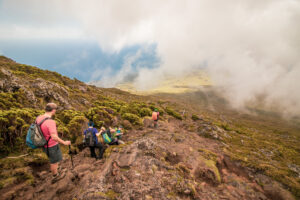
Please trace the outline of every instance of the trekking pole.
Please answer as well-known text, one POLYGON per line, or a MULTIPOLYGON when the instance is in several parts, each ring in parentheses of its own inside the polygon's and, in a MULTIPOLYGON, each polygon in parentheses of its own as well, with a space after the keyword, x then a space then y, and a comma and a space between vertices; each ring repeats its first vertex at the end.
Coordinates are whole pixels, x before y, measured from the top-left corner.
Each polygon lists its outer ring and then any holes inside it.
POLYGON ((69 154, 71 158, 72 168, 74 168, 73 160, 72 155, 71 149, 71 145, 69 145, 69 154))

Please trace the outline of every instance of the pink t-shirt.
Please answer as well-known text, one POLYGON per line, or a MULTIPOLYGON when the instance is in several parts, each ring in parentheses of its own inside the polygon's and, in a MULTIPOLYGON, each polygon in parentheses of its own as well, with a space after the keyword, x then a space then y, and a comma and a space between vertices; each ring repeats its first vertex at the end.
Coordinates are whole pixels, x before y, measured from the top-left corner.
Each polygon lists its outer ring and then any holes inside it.
MULTIPOLYGON (((44 135, 46 140, 48 140, 50 136, 50 133, 58 135, 57 134, 56 122, 52 119, 47 119, 46 122, 45 120, 41 126, 41 129, 44 135)), ((50 147, 54 146, 58 144, 58 142, 57 142, 51 138, 48 143, 48 147, 50 147)), ((47 117, 48 116, 42 115, 41 115, 37 117, 37 123, 40 123, 43 119, 47 117)), ((47 145, 43 146, 46 147, 47 147, 47 145)))

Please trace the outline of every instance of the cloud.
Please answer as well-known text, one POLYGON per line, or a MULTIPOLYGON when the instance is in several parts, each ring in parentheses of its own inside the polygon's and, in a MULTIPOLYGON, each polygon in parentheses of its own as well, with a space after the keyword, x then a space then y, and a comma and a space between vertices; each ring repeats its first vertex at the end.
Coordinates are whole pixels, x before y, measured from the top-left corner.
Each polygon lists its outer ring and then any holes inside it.
MULTIPOLYGON (((170 75, 179 76, 199 68, 205 64, 210 75, 219 91, 236 107, 242 107, 247 103, 254 101, 259 96, 264 96, 263 100, 265 105, 275 105, 279 104, 285 113, 300 114, 300 85, 299 81, 300 73, 300 37, 300 2, 296 0, 270 0, 260 1, 246 0, 242 1, 232 0, 224 1, 212 0, 164 1, 116 0, 104 1, 93 0, 81 1, 77 0, 55 1, 47 1, 47 6, 43 6, 45 2, 29 0, 22 4, 27 12, 18 10, 17 16, 25 16, 36 24, 47 23, 52 27, 60 22, 60 17, 64 24, 70 20, 74 21, 77 27, 85 37, 96 39, 103 50, 110 52, 117 52, 127 46, 139 44, 156 44, 157 53, 161 61, 159 68, 139 67, 135 79, 135 83, 140 89, 152 87, 165 77, 170 75), (41 15, 42 20, 34 19, 41 15)), ((113 75, 112 80, 105 78, 102 82, 116 83, 131 73, 130 61, 122 67, 119 75, 113 75)), ((17 1, 9 0, 4 1, 3 5, 10 5, 11 9, 15 7, 17 1)))
POLYGON ((118 85, 116 84, 132 81, 134 81, 138 75, 138 71, 141 69, 147 69, 147 66, 143 66, 146 64, 144 63, 142 58, 144 54, 149 54, 152 50, 151 46, 144 46, 144 47, 137 50, 134 54, 130 53, 125 56, 123 60, 123 63, 121 67, 118 71, 112 70, 112 66, 107 66, 106 68, 102 69, 96 70, 92 77, 92 81, 91 83, 99 86, 106 87, 112 87, 118 85))

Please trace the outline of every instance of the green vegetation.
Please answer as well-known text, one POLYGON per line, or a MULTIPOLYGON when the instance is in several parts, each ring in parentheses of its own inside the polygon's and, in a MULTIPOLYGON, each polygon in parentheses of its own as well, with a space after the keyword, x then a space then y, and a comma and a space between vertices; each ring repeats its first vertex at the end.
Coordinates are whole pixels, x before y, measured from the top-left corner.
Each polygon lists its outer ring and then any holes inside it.
POLYGON ((139 113, 141 117, 150 116, 152 115, 152 113, 151 109, 147 108, 143 108, 139 110, 141 111, 139 113))
POLYGON ((165 110, 167 113, 177 119, 182 120, 183 120, 182 116, 177 112, 173 109, 169 107, 166 107, 165 110))
POLYGON ((295 172, 291 170, 289 166, 293 164, 300 166, 299 147, 299 136, 294 136, 277 133, 267 128, 262 129, 262 128, 257 129, 249 128, 240 122, 240 123, 235 122, 230 124, 218 122, 215 123, 229 132, 230 138, 224 138, 226 144, 230 144, 225 151, 232 158, 241 162, 246 166, 253 168, 260 172, 262 172, 287 186, 295 196, 300 197, 300 179, 295 172))
POLYGON ((0 175, 0 189, 4 187, 10 186, 17 183, 26 182, 26 184, 30 185, 34 184, 34 177, 30 166, 39 166, 42 164, 48 163, 48 161, 47 156, 43 153, 41 153, 41 150, 37 150, 35 154, 30 154, 30 156, 11 158, 0 159, 0 166, 1 170, 0 175))
MULTIPOLYGON (((26 65, 18 64, 7 58, 0 56, 0 79, 7 79, 7 75, 2 69, 10 72, 14 76, 20 79, 20 83, 24 84, 23 90, 15 86, 8 91, 1 89, 0 94, 0 165, 1 169, 0 176, 0 188, 21 182, 32 184, 34 179, 28 166, 47 162, 47 157, 39 150, 34 150, 27 148, 25 141, 27 130, 36 117, 41 114, 46 103, 50 101, 58 103, 60 107, 66 106, 56 114, 55 118, 60 136, 77 144, 81 142, 82 134, 89 120, 94 121, 96 127, 116 125, 127 123, 125 128, 138 127, 142 125, 143 118, 151 115, 153 110, 157 108, 161 116, 168 115, 180 120, 185 120, 178 110, 186 110, 185 116, 192 116, 185 119, 192 121, 187 128, 193 132, 196 128, 200 116, 225 130, 228 137, 222 137, 222 142, 226 143, 225 151, 230 157, 241 162, 245 165, 264 173, 285 185, 296 197, 300 197, 300 181, 299 174, 292 169, 290 165, 300 166, 300 146, 299 123, 296 119, 293 125, 288 123, 281 119, 271 118, 268 113, 260 112, 254 117, 239 114, 224 109, 224 100, 216 97, 210 93, 208 97, 197 99, 196 94, 190 94, 189 99, 184 95, 165 96, 165 99, 169 98, 171 100, 155 100, 158 98, 145 97, 133 95, 117 89, 105 89, 87 85, 75 79, 70 79, 57 73, 26 65), (58 100, 48 96, 37 95, 39 89, 31 88, 32 84, 45 80, 61 87, 61 89, 54 88, 50 92, 61 94, 63 89, 69 95, 60 95, 70 103, 68 107, 58 100), (28 157, 13 159, 3 158, 9 155, 18 155, 22 153, 30 153, 28 157), (27 96, 28 92, 35 94, 36 104, 30 102, 27 96), (213 105, 219 113, 208 111, 209 105, 213 105), (225 119, 219 119, 221 114, 225 119), (184 103, 179 104, 180 100, 184 103), (41 79, 36 81, 37 77, 41 79)), ((217 180, 220 180, 216 166, 216 153, 203 149, 198 149, 206 165, 211 167, 215 172, 217 180)), ((178 165, 178 170, 183 177, 186 168, 178 165)), ((176 142, 182 141, 182 136, 175 135, 172 139, 176 142)), ((108 148, 104 157, 109 157, 112 149, 108 148)))
POLYGON ((200 119, 198 115, 194 114, 193 114, 191 118, 193 121, 196 121, 200 119))
POLYGON ((142 121, 140 117, 134 114, 130 113, 124 113, 122 116, 122 118, 131 122, 132 124, 137 125, 141 125, 142 123, 142 121))
POLYGON ((25 106, 23 105, 28 105, 30 104, 26 98, 24 92, 25 91, 20 90, 19 91, 13 92, 0 92, 0 108, 1 110, 5 110, 13 108, 21 108, 25 106))

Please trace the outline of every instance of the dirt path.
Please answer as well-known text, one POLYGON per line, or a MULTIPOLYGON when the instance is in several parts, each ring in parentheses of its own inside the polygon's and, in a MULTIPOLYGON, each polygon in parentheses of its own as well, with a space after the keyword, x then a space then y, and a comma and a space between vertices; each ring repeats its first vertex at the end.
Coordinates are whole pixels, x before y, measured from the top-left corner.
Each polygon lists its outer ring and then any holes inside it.
POLYGON ((254 174, 232 161, 222 153, 223 145, 216 140, 201 137, 198 133, 185 131, 183 123, 174 119, 167 122, 160 122, 158 130, 147 127, 142 130, 131 130, 124 138, 126 145, 112 146, 106 149, 105 158, 98 161, 89 157, 89 150, 85 149, 74 157, 74 170, 68 158, 62 161, 62 167, 68 171, 65 178, 52 185, 50 173, 42 167, 34 174, 36 182, 34 186, 18 185, 2 194, 1 199, 72 199, 155 199, 263 199, 294 199, 286 191, 280 188, 276 188, 276 184, 266 177, 260 174, 254 174), (260 183, 269 184, 270 188, 262 187, 260 183))

